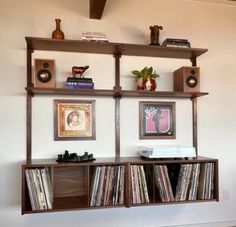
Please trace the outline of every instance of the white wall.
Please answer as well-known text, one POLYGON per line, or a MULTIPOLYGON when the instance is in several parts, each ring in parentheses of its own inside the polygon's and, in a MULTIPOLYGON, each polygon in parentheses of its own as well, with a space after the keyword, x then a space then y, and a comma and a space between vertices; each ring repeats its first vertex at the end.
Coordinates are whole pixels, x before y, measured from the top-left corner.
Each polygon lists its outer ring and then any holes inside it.
MULTIPOLYGON (((0 222, 2 227, 11 226, 24 227, 33 226, 56 227, 75 226, 96 226, 100 227, 109 226, 168 226, 177 225, 182 226, 190 224, 209 223, 200 226, 227 226, 236 224, 236 180, 235 150, 236 126, 235 116, 236 78, 236 47, 235 43, 236 31, 235 27, 236 15, 236 7, 182 0, 108 0, 105 9, 102 20, 95 20, 89 19, 88 0, 20 0, 0 0, 0 67, 1 71, 0 94, 0 145, 1 149, 0 168, 0 222), (54 18, 62 18, 62 28, 67 39, 80 39, 82 31, 101 31, 107 34, 111 42, 117 42, 149 44, 149 26, 155 24, 162 25, 164 29, 160 36, 160 42, 168 37, 185 38, 189 39, 193 47, 209 48, 208 52, 199 58, 198 64, 201 68, 201 91, 209 91, 209 96, 201 97, 198 102, 199 112, 198 118, 199 154, 219 158, 220 196, 220 203, 199 203, 193 204, 114 209, 105 209, 90 211, 66 212, 47 214, 27 215, 21 216, 20 212, 21 184, 21 164, 25 162, 26 138, 26 100, 24 88, 26 83, 26 47, 25 36, 50 37, 55 27, 54 18), (223 200, 223 190, 229 193, 229 200, 223 200)), ((92 142, 53 142, 53 99, 66 97, 36 97, 33 102, 34 109, 33 136, 33 158, 56 158, 56 154, 68 149, 74 152, 82 153, 86 150, 94 153, 96 157, 103 156, 114 156, 114 100, 100 97, 96 102, 97 140, 92 142)), ((98 55, 43 52, 37 51, 33 57, 56 58, 57 75, 58 81, 63 81, 73 65, 90 65, 89 73, 94 79, 97 88, 109 88, 113 86, 114 78, 114 59, 110 56, 102 56, 98 55)), ((133 57, 125 57, 121 59, 122 88, 130 88, 134 85, 129 72, 134 69, 140 69, 146 65, 152 65, 161 76, 159 83, 159 90, 172 90, 172 72, 183 65, 190 65, 190 61, 133 57)), ((151 143, 156 141, 138 141, 138 99, 130 99, 121 101, 121 139, 121 153, 125 156, 135 155, 135 148, 139 145, 151 143)), ((186 145, 191 144, 191 105, 189 101, 178 100, 177 105, 177 139, 172 141, 162 141, 157 143, 186 145)))

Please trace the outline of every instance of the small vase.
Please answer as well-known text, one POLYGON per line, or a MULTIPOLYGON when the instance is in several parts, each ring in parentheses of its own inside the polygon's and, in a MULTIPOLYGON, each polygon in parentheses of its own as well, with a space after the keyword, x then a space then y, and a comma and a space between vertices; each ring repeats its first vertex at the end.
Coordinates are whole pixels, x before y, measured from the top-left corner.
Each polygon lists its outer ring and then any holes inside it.
POLYGON ((53 39, 64 39, 64 34, 61 30, 60 25, 61 20, 59 19, 55 19, 56 23, 56 29, 53 31, 52 36, 53 39))
POLYGON ((138 79, 136 84, 137 86, 137 90, 139 91, 140 90, 144 90, 143 81, 143 79, 141 78, 139 79, 138 79))
POLYGON ((157 87, 157 85, 156 80, 151 78, 145 79, 140 78, 137 82, 137 90, 155 91, 157 87))

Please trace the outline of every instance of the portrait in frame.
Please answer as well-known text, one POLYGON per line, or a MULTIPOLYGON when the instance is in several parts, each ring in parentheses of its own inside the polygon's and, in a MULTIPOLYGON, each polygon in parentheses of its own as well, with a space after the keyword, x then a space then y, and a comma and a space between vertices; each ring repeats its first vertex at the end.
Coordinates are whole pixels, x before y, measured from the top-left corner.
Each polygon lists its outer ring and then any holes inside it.
POLYGON ((95 129, 95 100, 54 100, 54 140, 96 140, 95 129))
POLYGON ((148 102, 140 101, 139 104, 139 138, 142 139, 174 139, 176 138, 175 113, 175 102, 148 102))

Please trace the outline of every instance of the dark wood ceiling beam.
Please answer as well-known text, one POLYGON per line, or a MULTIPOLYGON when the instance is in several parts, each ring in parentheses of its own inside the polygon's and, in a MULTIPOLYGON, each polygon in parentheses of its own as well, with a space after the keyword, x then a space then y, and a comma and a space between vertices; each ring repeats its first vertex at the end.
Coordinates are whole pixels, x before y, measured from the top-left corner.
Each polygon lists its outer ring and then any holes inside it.
POLYGON ((101 19, 105 5, 106 4, 106 0, 90 0, 90 18, 93 19, 101 19))

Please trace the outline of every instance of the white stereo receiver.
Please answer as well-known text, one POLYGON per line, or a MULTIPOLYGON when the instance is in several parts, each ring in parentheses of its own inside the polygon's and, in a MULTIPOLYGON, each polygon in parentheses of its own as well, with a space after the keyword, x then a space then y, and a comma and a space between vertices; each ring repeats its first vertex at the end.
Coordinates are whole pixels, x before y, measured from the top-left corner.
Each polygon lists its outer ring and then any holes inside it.
POLYGON ((195 147, 174 146, 173 146, 155 146, 151 147, 142 147, 139 153, 140 156, 147 158, 181 158, 196 157, 196 152, 195 147))

